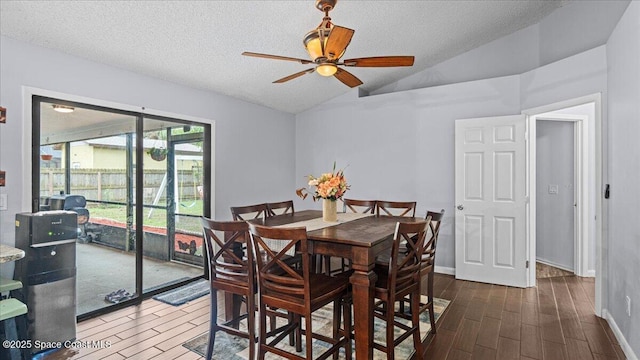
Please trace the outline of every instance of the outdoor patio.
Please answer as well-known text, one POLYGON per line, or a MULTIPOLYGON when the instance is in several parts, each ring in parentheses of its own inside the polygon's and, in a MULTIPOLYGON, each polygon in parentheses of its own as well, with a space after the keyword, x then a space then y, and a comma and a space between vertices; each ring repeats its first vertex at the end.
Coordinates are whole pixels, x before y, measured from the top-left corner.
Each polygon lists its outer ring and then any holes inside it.
MULTIPOLYGON (((126 252, 105 246, 90 243, 84 244, 78 243, 76 248, 77 280, 77 315, 83 314, 113 304, 104 300, 105 296, 119 289, 123 289, 132 294, 135 292, 135 252, 126 252)), ((161 261, 144 256, 143 265, 143 288, 146 290, 189 278, 195 277, 203 274, 203 268, 170 261, 161 261)))

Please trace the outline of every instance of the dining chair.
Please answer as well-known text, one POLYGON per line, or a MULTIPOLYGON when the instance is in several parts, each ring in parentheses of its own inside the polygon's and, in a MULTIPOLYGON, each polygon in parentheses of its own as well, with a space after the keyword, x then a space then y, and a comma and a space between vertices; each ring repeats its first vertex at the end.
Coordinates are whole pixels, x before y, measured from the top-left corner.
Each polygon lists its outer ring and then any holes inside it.
POLYGON ((385 352, 388 360, 395 359, 395 347, 409 337, 413 336, 414 347, 419 359, 423 352, 419 316, 421 256, 427 227, 430 222, 430 217, 424 221, 414 222, 398 222, 395 230, 390 260, 386 266, 376 264, 375 271, 378 278, 374 287, 374 295, 376 300, 374 308, 374 316, 386 322, 386 328, 385 345, 374 340, 373 345, 375 349, 385 352), (409 296, 411 305, 411 326, 396 319, 395 303, 404 301, 405 296, 409 296), (395 329, 399 329, 399 334, 396 338, 395 329))
POLYGON ((230 207, 231 212, 234 220, 248 220, 264 218, 269 216, 269 211, 266 203, 261 204, 249 205, 246 206, 230 207))
POLYGON ((249 223, 249 231, 254 254, 265 254, 255 258, 258 277, 259 321, 258 359, 263 360, 267 352, 288 359, 313 359, 313 339, 317 339, 330 345, 322 354, 315 357, 324 359, 333 354, 336 358, 341 348, 345 349, 346 358, 351 359, 351 305, 348 277, 330 277, 324 274, 310 272, 311 256, 308 248, 306 227, 284 228, 268 227, 249 223), (313 332, 312 313, 333 302, 333 337, 323 336, 313 332), (265 310, 267 306, 286 310, 295 314, 292 321, 272 331, 267 332, 265 310), (277 346, 288 334, 295 333, 298 338, 295 343, 297 352, 302 352, 302 344, 300 332, 302 323, 304 317, 304 330, 306 349, 305 356, 301 356, 277 346), (287 251, 297 247, 302 255, 302 269, 296 269, 283 260, 287 251), (282 243, 281 250, 273 249, 270 245, 273 241, 282 243), (342 316, 344 319, 344 329, 340 325, 342 316))
POLYGON ((386 201, 382 201, 378 200, 376 203, 376 215, 378 216, 382 215, 395 216, 402 216, 415 217, 416 205, 418 204, 415 202, 406 202, 386 201))
POLYGON ((344 212, 362 213, 364 214, 368 213, 370 214, 374 214, 376 210, 376 200, 367 200, 347 199, 343 199, 344 207, 344 212))
POLYGON ((211 294, 210 307, 210 320, 209 337, 205 359, 210 360, 212 359, 217 331, 223 331, 249 340, 249 358, 254 359, 256 338, 255 329, 255 295, 256 291, 253 256, 253 251, 244 251, 248 233, 248 223, 244 221, 215 221, 201 216, 201 223, 203 227, 211 294), (218 290, 241 296, 246 305, 246 313, 223 323, 219 323, 218 316, 218 290), (246 331, 238 330, 239 322, 246 318, 246 331), (220 238, 215 231, 224 232, 224 237, 220 238))
POLYGON ((268 216, 274 216, 282 214, 294 214, 294 205, 292 199, 287 201, 277 202, 271 203, 267 203, 268 212, 268 216))
MULTIPOLYGON (((428 299, 426 303, 420 303, 420 314, 428 309, 432 334, 436 333, 434 306, 434 290, 435 258, 440 226, 445 212, 444 208, 439 212, 427 211, 425 219, 431 218, 428 228, 423 248, 421 260, 421 266, 420 275, 421 279, 427 278, 426 294, 428 299)), ((399 314, 406 316, 404 304, 409 301, 405 298, 400 305, 399 314)))

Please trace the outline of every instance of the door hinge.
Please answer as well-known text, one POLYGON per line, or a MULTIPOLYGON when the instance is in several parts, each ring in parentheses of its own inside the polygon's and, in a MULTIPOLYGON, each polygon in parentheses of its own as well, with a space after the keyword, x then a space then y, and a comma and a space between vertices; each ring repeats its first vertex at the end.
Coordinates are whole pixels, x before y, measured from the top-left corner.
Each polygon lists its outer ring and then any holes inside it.
POLYGON ((526 263, 526 268, 529 268, 529 260, 527 260, 526 263))

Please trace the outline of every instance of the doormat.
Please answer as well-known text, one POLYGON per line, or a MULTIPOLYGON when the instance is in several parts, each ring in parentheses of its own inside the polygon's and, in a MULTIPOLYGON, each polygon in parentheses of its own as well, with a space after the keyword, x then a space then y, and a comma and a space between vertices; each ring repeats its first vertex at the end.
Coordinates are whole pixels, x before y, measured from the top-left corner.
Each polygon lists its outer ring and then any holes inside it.
MULTIPOLYGON (((248 339, 228 334, 220 330, 216 334, 213 359, 238 360, 248 360, 249 351, 248 346, 248 339)), ((332 338, 332 303, 313 313, 313 331, 332 338)), ((208 342, 208 331, 182 344, 188 349, 204 357, 206 354, 208 342)), ((410 359, 414 351, 412 336, 408 338, 396 347, 395 354, 395 359, 410 359)), ((374 326, 375 341, 384 344, 386 335, 386 323, 375 317, 374 326)), ((434 315, 437 322, 449 304, 449 300, 434 298, 434 315)), ((421 337, 424 341, 431 328, 428 314, 425 310, 420 317, 420 323, 421 337)), ((314 357, 327 349, 329 344, 314 339, 314 357)), ((374 354, 374 360, 381 360, 386 359, 386 354, 376 350, 374 354)), ((296 352, 294 347, 290 347, 287 341, 283 341, 279 346, 288 351, 296 352)), ((265 356, 265 359, 282 359, 280 357, 270 353, 265 356)), ((241 321, 240 328, 246 329, 246 321, 241 321)), ((400 320, 409 324, 411 322, 402 319, 400 320)), ((305 351, 305 345, 303 341, 303 355, 305 351)), ((343 352, 339 358, 345 359, 343 352)), ((422 302, 426 302, 424 295, 422 302)))
POLYGON ((210 286, 208 281, 204 279, 199 280, 175 289, 154 296, 153 299, 175 306, 177 306, 206 295, 210 293, 210 286))

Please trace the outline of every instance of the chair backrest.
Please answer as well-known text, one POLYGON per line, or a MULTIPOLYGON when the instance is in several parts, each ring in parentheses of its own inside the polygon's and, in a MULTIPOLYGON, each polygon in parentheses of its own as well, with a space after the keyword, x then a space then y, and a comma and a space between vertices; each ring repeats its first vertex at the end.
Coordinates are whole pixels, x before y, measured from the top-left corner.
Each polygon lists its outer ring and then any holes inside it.
POLYGON ((267 296, 273 301, 280 299, 284 301, 290 300, 293 296, 297 298, 304 296, 305 307, 310 307, 310 291, 309 287, 310 257, 307 246, 307 233, 305 227, 281 228, 268 227, 249 223, 249 232, 257 270, 260 296, 267 296), (302 256, 302 271, 296 269, 298 264, 286 261, 288 257, 287 252, 292 249, 297 249, 302 256))
POLYGON ((382 201, 378 200, 376 203, 376 215, 402 216, 415 217, 416 202, 404 202, 386 201, 382 201))
POLYGON ((426 233, 430 218, 425 219, 427 220, 416 222, 398 222, 395 229, 392 251, 388 266, 389 285, 389 290, 393 292, 399 292, 412 286, 418 286, 420 281, 421 257, 426 233))
POLYGON ((244 221, 227 221, 221 222, 201 217, 201 222, 203 227, 205 246, 208 258, 208 267, 210 279, 212 283, 219 281, 239 284, 243 286, 253 286, 254 272, 252 255, 252 251, 244 251, 243 246, 247 244, 248 236, 248 223, 244 221), (223 237, 221 239, 215 231, 223 232, 223 237))
POLYGON ((274 216, 282 214, 294 214, 294 207, 293 200, 289 200, 287 201, 277 202, 271 203, 267 203, 268 212, 268 216, 274 216))
POLYGON ((247 220, 264 218, 269 216, 268 208, 266 203, 261 204, 251 205, 246 206, 234 207, 230 207, 233 218, 234 221, 243 220, 247 220))
POLYGON ((360 213, 367 214, 365 213, 374 214, 376 210, 376 200, 366 200, 348 199, 344 199, 344 212, 350 211, 354 213, 360 213))
POLYGON ((437 242, 438 240, 439 230, 445 210, 443 209, 439 212, 427 211, 426 218, 430 218, 429 229, 427 237, 425 237, 425 243, 423 249, 421 272, 423 275, 433 270, 433 266, 435 266, 435 259, 437 242))

